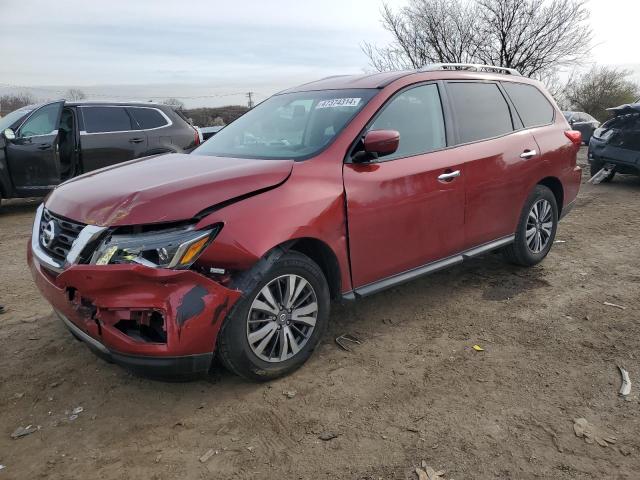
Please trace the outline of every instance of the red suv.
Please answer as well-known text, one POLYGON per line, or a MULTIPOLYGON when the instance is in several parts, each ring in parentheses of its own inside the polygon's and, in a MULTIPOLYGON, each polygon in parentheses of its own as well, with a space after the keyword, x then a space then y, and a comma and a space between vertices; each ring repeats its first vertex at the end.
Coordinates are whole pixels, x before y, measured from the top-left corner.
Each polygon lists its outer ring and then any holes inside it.
POLYGON ((104 358, 146 375, 184 377, 207 372, 215 352, 230 370, 251 380, 271 379, 292 371, 308 359, 327 327, 331 299, 356 299, 493 250, 502 248, 508 260, 528 267, 541 261, 552 247, 559 219, 569 211, 579 189, 580 171, 575 158, 581 142, 542 85, 511 70, 488 66, 437 64, 418 71, 330 77, 285 91, 261 103, 192 152, 136 160, 83 175, 56 187, 37 211, 27 258, 36 284, 71 332, 104 358))

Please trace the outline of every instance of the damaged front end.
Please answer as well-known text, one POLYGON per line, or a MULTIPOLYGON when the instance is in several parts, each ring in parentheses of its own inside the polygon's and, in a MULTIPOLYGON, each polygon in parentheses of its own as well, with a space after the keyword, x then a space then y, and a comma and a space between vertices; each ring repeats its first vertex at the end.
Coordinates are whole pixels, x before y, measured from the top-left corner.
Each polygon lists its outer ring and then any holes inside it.
POLYGON ((603 123, 601 127, 595 130, 590 140, 588 158, 592 168, 592 172, 607 164, 614 166, 617 173, 640 174, 640 103, 620 106, 608 110, 613 113, 614 117, 603 123))
POLYGON ((225 317, 240 295, 239 291, 230 288, 206 275, 204 269, 198 270, 194 266, 198 256, 214 240, 222 225, 217 225, 205 230, 196 230, 190 224, 175 224, 168 227, 125 227, 111 228, 82 225, 47 212, 42 205, 37 212, 28 253, 29 264, 37 286, 72 333, 102 357, 142 374, 155 377, 188 378, 208 371, 212 359, 216 337, 225 317))

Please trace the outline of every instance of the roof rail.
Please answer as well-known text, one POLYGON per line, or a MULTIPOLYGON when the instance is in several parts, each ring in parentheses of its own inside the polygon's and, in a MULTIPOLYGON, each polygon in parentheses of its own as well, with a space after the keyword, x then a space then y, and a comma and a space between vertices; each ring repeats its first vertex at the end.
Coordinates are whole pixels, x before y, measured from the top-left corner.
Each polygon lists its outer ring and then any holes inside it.
POLYGON ((422 72, 444 70, 467 70, 481 72, 499 73, 513 75, 521 76, 520 72, 515 69, 511 68, 490 65, 459 63, 435 63, 431 64, 428 64, 418 70, 422 72))

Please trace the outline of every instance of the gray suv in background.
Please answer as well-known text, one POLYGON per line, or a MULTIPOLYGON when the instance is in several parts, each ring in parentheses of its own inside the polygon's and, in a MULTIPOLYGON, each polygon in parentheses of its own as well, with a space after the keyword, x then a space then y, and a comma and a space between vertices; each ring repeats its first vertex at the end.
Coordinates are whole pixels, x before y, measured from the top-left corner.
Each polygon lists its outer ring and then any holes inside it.
POLYGON ((74 102, 57 101, 21 108, 0 119, 0 198, 31 197, 44 195, 58 184, 77 175, 140 157, 168 153, 188 153, 200 143, 199 134, 183 115, 166 105, 150 103, 74 102))

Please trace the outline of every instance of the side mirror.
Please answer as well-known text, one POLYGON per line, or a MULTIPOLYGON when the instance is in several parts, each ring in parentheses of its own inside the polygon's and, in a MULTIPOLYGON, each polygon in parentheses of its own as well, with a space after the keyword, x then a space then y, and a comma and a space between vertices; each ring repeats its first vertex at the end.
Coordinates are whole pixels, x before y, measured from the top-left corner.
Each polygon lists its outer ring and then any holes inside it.
POLYGON ((383 156, 396 152, 399 146, 400 136, 400 132, 393 130, 376 130, 366 133, 364 140, 364 147, 366 152, 383 156))
POLYGON ((364 151, 358 152, 353 158, 353 162, 365 162, 396 152, 399 146, 400 136, 400 132, 393 130, 375 130, 367 132, 363 140, 364 147, 364 151))
POLYGON ((15 133, 12 129, 8 128, 3 131, 3 136, 8 140, 13 140, 16 138, 16 134, 15 133))

